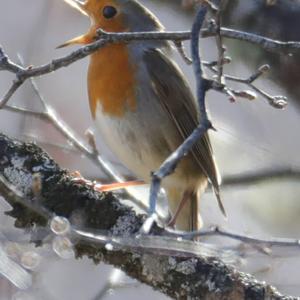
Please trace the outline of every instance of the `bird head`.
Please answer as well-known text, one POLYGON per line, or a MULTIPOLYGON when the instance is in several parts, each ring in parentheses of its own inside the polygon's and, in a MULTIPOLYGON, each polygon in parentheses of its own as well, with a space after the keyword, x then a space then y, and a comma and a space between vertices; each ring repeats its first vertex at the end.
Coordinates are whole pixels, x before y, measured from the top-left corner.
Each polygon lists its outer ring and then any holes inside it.
POLYGON ((84 2, 77 0, 63 0, 68 4, 90 18, 91 24, 89 31, 85 34, 68 41, 62 45, 57 48, 59 48, 75 44, 88 44, 94 41, 97 36, 97 30, 101 29, 107 32, 131 32, 154 31, 159 31, 163 29, 163 27, 155 16, 147 9, 135 0, 87 0, 84 2))

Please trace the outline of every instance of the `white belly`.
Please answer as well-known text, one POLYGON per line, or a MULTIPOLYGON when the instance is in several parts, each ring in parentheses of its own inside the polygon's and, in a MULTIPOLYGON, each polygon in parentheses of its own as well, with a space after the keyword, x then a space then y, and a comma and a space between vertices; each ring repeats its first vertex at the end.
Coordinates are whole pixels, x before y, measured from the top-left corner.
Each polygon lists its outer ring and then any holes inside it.
POLYGON ((156 170, 171 151, 165 139, 160 133, 158 129, 153 131, 154 130, 149 129, 149 125, 143 116, 134 112, 127 112, 125 118, 112 117, 102 112, 101 106, 98 106, 95 120, 95 124, 103 137, 106 144, 122 163, 139 178, 147 182, 149 181, 151 172, 156 170))

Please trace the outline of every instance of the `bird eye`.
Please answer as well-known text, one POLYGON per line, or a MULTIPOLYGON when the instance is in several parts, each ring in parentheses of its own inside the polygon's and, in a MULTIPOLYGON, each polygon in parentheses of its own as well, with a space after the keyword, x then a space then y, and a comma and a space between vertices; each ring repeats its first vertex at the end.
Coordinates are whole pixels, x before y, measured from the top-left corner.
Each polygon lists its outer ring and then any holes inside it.
POLYGON ((115 7, 111 6, 105 6, 103 9, 103 16, 108 19, 113 18, 117 13, 117 11, 115 7))

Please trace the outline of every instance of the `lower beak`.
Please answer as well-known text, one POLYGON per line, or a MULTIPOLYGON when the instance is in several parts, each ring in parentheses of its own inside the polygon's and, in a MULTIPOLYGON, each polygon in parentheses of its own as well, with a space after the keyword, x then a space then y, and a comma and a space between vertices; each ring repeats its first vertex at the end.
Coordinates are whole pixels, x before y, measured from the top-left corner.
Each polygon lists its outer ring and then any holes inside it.
POLYGON ((72 39, 56 47, 56 49, 61 48, 72 45, 83 45, 91 43, 92 41, 89 36, 90 35, 86 34, 72 39))

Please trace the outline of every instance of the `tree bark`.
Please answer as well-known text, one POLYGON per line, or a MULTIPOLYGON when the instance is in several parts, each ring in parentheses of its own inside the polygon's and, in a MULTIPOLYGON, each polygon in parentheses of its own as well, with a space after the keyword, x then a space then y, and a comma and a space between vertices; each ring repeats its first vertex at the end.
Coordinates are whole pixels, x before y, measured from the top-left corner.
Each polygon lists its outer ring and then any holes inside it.
MULTIPOLYGON (((29 228, 35 225, 47 227, 50 219, 54 215, 67 217, 74 227, 88 228, 92 232, 104 232, 108 236, 118 236, 124 240, 137 234, 146 216, 136 214, 133 209, 125 205, 111 193, 97 193, 89 186, 74 182, 66 170, 61 169, 49 155, 33 143, 19 142, 0 133, 0 194, 13 207, 7 214, 15 218, 15 226, 21 228, 29 228), (37 179, 41 182, 37 185, 37 179)), ((283 296, 273 287, 263 282, 259 282, 252 276, 238 271, 222 262, 219 258, 195 255, 183 252, 170 254, 152 247, 143 247, 138 244, 130 243, 126 246, 109 249, 104 243, 98 243, 91 239, 78 238, 73 241, 77 257, 87 256, 95 262, 103 262, 121 269, 130 276, 175 299, 297 299, 283 296)), ((161 236, 166 234, 163 228, 155 225, 150 235, 161 236)), ((42 244, 43 240, 35 240, 34 242, 42 244)), ((189 242, 194 245, 198 242, 189 242)))

